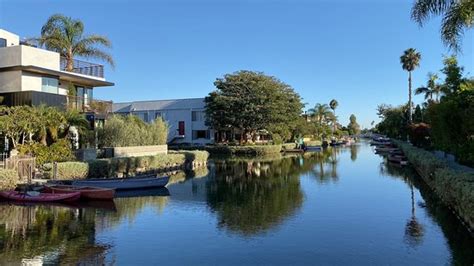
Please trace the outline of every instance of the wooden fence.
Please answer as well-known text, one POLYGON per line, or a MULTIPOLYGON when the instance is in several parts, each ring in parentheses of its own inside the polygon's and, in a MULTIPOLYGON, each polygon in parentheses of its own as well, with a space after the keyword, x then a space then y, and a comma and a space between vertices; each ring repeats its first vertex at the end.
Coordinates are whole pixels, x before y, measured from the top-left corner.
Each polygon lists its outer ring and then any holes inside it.
POLYGON ((17 171, 20 181, 27 181, 29 184, 34 177, 34 173, 36 165, 36 161, 35 157, 29 156, 13 156, 15 157, 6 158, 3 162, 3 166, 5 169, 9 169, 17 171))

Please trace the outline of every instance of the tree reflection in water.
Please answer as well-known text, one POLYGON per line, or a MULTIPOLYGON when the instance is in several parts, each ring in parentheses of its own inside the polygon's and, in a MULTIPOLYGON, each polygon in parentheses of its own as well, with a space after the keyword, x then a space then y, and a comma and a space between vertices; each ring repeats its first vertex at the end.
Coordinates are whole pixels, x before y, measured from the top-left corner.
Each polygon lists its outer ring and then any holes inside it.
POLYGON ((102 264, 105 257, 105 252, 108 247, 104 245, 95 245, 95 239, 94 214, 80 209, 63 207, 41 206, 17 206, 3 203, 0 207, 0 262, 7 264, 18 264, 24 259, 28 260, 37 257, 34 261, 41 261, 47 264, 87 264, 91 263, 96 264, 102 264), (67 257, 62 255, 67 254, 67 257))
POLYGON ((219 221, 219 225, 233 232, 247 236, 263 233, 278 225, 285 219, 292 215, 301 207, 303 200, 303 194, 300 188, 299 174, 302 172, 296 157, 267 160, 237 160, 215 161, 215 175, 207 181, 207 201, 211 209, 217 213, 219 221))

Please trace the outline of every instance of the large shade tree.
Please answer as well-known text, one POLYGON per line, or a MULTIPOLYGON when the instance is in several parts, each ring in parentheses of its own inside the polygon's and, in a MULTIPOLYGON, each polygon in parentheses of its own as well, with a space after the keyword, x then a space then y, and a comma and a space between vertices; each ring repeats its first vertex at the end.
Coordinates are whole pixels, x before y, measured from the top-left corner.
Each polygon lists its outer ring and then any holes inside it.
POLYGON ((421 58, 421 54, 414 49, 415 48, 410 48, 406 50, 405 50, 402 56, 400 57, 400 61, 402 65, 402 68, 408 72, 408 91, 409 99, 408 97, 409 117, 409 121, 411 124, 412 120, 412 106, 413 108, 412 99, 412 71, 413 71, 419 66, 421 58))
POLYGON ((254 138, 259 130, 268 130, 272 131, 271 133, 281 134, 289 138, 285 132, 291 132, 296 125, 302 111, 303 106, 300 96, 294 91, 292 87, 286 84, 274 77, 266 75, 260 72, 246 71, 240 71, 231 74, 227 74, 222 78, 218 78, 214 83, 217 89, 209 94, 205 99, 206 107, 207 122, 218 131, 235 130, 239 130, 241 134, 240 141, 247 141, 248 134, 254 138))
POLYGON ((474 1, 470 0, 416 0, 412 9, 412 17, 421 27, 431 16, 442 16, 441 34, 443 42, 450 48, 456 51, 460 51, 460 43, 466 30, 472 28, 474 21, 474 1))
POLYGON ((84 24, 79 20, 59 14, 55 14, 50 17, 41 29, 41 36, 35 39, 39 44, 49 50, 57 52, 66 59, 66 71, 73 71, 74 65, 73 57, 78 56, 86 58, 94 58, 102 60, 113 66, 115 65, 112 57, 109 53, 99 48, 102 47, 111 48, 111 43, 109 39, 103 36, 94 34, 88 35, 84 33, 84 24))

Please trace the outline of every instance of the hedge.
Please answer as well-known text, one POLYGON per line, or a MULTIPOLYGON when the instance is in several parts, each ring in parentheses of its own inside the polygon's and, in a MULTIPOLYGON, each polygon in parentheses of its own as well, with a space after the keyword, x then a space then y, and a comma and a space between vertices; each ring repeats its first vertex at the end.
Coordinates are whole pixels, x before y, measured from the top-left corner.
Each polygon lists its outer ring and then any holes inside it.
MULTIPOLYGON (((209 153, 205 151, 178 151, 165 155, 145 156, 101 159, 84 162, 65 162, 57 163, 57 179, 72 179, 95 178, 126 176, 133 176, 140 173, 145 173, 151 171, 161 170, 169 167, 182 166, 195 162, 202 163, 208 161, 209 153)), ((51 178, 53 174, 52 164, 44 164, 43 171, 46 178, 51 178)))
POLYGON ((282 145, 263 145, 235 146, 231 146, 218 145, 214 146, 206 146, 205 149, 212 154, 236 155, 247 155, 258 156, 271 154, 280 153, 282 148, 282 145))
POLYGON ((296 143, 286 143, 282 144, 282 149, 284 150, 288 150, 295 149, 296 147, 296 143))
POLYGON ((425 181, 447 205, 453 208, 457 213, 468 225, 472 229, 474 229, 474 173, 457 171, 450 168, 442 161, 429 152, 412 146, 406 143, 399 141, 394 141, 403 151, 410 162, 425 181))
POLYGON ((16 186, 19 180, 19 177, 17 172, 13 170, 1 169, 0 170, 0 188, 1 190, 5 190, 14 189, 16 186))

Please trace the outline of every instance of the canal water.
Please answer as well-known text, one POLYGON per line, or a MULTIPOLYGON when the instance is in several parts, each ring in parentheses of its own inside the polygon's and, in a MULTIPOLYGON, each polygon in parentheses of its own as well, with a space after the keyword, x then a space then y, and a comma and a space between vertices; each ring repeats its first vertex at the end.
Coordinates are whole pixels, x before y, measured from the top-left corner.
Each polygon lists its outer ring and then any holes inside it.
POLYGON ((174 175, 167 189, 160 189, 123 193, 113 202, 91 202, 72 205, 19 205, 8 202, 0 202, 0 264, 37 264, 174 265, 310 265, 317 264, 336 265, 340 264, 361 265, 371 264, 398 265, 472 265, 474 261, 474 239, 411 169, 388 164, 364 141, 354 145, 301 156, 289 156, 253 159, 235 158, 211 160, 208 169, 174 175))

